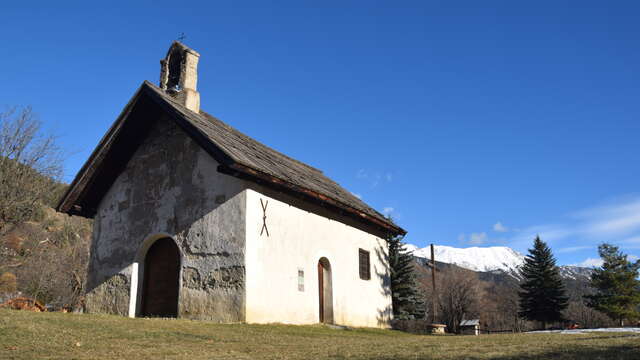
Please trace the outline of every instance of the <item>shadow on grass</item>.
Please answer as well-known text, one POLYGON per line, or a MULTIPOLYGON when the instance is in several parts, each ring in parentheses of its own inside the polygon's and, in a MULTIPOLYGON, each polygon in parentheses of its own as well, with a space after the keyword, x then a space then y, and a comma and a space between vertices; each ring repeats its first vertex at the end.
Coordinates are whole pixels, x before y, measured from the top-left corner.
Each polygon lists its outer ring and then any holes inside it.
POLYGON ((546 352, 533 354, 520 354, 516 356, 509 355, 509 356, 491 358, 497 360, 518 359, 523 360, 544 359, 565 360, 582 359, 596 360, 600 359, 605 360, 635 360, 640 359, 640 346, 621 345, 619 346, 613 346, 595 349, 580 348, 572 347, 559 350, 554 350, 546 352))
MULTIPOLYGON (((576 339, 577 341, 594 340, 606 339, 625 338, 640 338, 640 334, 623 334, 621 335, 604 336, 592 337, 583 337, 576 339)), ((638 357, 640 360, 640 353, 638 357)), ((640 343, 639 341, 639 345, 640 347, 640 343)))
MULTIPOLYGON (((458 359, 473 360, 486 360, 490 359, 495 360, 551 360, 636 360, 640 359, 640 344, 637 346, 625 345, 605 347, 596 349, 574 348, 566 348, 561 350, 557 350, 527 354, 523 353, 500 356, 491 356, 479 354, 475 355, 460 355, 458 359)), ((437 353, 439 349, 433 349, 433 355, 423 354, 409 354, 398 356, 384 356, 386 355, 365 357, 366 359, 385 360, 422 360, 451 359, 451 357, 443 356, 437 353)), ((329 358, 334 359, 346 359, 350 357, 344 357, 338 353, 329 358)))

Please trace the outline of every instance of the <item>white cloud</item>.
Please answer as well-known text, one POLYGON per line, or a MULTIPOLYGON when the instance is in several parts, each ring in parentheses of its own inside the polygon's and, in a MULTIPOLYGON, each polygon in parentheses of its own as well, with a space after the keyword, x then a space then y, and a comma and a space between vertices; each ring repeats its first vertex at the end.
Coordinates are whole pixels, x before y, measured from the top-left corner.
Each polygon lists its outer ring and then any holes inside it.
POLYGON ((588 258, 581 262, 582 263, 573 264, 574 266, 587 267, 598 267, 602 265, 603 263, 602 259, 598 258, 588 258))
POLYGON ((387 216, 388 216, 394 212, 396 210, 392 207, 384 207, 382 213, 387 216))
POLYGON ((580 251, 582 250, 593 249, 596 247, 592 245, 590 246, 579 246, 560 248, 562 249, 557 250, 557 253, 568 253, 580 251))
POLYGON ((560 252, 568 252, 582 250, 589 246, 595 249, 601 242, 609 242, 620 245, 623 251, 634 248, 640 247, 640 195, 619 198, 604 205, 596 206, 574 212, 564 217, 563 222, 531 226, 520 230, 512 229, 513 236, 509 239, 510 246, 518 250, 522 251, 530 247, 534 238, 537 234, 545 241, 551 245, 561 242, 564 247, 560 252))
POLYGON ((471 233, 469 239, 469 243, 471 244, 478 245, 484 243, 487 239, 487 234, 484 232, 480 233, 471 233))
POLYGON ((530 246, 536 236, 540 236, 542 240, 550 243, 555 241, 564 239, 572 235, 576 235, 576 231, 569 224, 554 224, 552 225, 541 225, 533 226, 520 230, 511 241, 515 244, 530 246))
POLYGON ((640 229, 640 213, 636 214, 622 214, 618 217, 606 218, 601 221, 594 222, 587 230, 588 231, 597 234, 601 233, 604 234, 621 234, 640 229))
POLYGON ((370 189, 374 189, 383 183, 391 183, 394 177, 392 172, 370 172, 364 169, 359 169, 356 173, 356 178, 368 184, 370 189))
POLYGON ((379 184, 381 179, 381 175, 380 174, 376 174, 371 182, 370 188, 372 189, 376 188, 379 184))
POLYGON ((640 236, 633 236, 635 237, 628 238, 624 240, 621 241, 621 243, 628 244, 640 244, 640 236))
POLYGON ((359 199, 362 199, 362 195, 358 193, 350 193, 359 199))
MULTIPOLYGON (((588 258, 583 261, 579 263, 575 264, 571 264, 575 266, 586 267, 598 267, 602 266, 603 262, 604 261, 600 258, 588 258)), ((634 255, 628 255, 627 259, 631 262, 634 262, 640 259, 638 256, 634 255)))
POLYGON ((633 197, 625 197, 604 205, 593 207, 573 214, 573 217, 582 222, 583 227, 581 230, 588 235, 595 236, 623 236, 640 231, 640 197, 637 196, 633 197))
POLYGON ((496 232, 507 232, 509 229, 505 226, 499 221, 497 223, 493 225, 493 230, 496 232))

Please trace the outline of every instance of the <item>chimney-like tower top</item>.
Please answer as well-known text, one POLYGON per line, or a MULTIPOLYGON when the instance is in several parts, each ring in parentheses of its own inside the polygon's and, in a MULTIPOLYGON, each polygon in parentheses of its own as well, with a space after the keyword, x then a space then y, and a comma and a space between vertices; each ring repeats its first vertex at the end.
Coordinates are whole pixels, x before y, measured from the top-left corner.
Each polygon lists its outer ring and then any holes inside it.
POLYGON ((197 91, 197 66, 200 54, 178 41, 174 41, 169 49, 165 58, 161 62, 160 88, 164 90, 190 110, 198 113, 200 106, 200 97, 197 91))

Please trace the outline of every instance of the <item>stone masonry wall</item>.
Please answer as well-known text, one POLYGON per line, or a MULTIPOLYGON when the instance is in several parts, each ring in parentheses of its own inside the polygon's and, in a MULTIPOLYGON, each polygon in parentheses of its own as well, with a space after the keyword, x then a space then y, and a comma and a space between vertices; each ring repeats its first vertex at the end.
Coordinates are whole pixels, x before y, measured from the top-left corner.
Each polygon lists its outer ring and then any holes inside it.
POLYGON ((179 317, 205 319, 223 322, 245 321, 245 225, 246 183, 238 179, 218 173, 216 161, 170 120, 161 119, 152 124, 151 133, 138 149, 123 172, 114 183, 100 204, 95 220, 87 287, 86 307, 89 312, 128 315, 132 266, 146 238, 163 233, 173 238, 180 249, 182 257, 179 303, 179 317))

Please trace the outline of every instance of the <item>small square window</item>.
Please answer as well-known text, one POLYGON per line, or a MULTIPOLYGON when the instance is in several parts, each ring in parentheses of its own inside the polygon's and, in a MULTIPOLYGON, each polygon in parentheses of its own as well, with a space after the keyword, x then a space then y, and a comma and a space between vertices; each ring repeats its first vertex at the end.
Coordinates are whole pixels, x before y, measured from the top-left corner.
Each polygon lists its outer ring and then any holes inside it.
POLYGON ((299 269, 298 272, 298 291, 304 292, 304 270, 299 269))
POLYGON ((371 276, 370 271, 370 252, 362 249, 359 249, 359 271, 360 279, 366 280, 370 280, 371 276))

